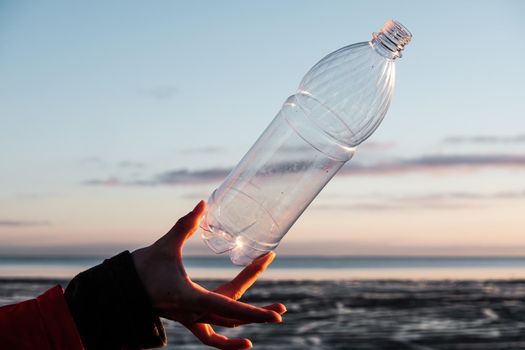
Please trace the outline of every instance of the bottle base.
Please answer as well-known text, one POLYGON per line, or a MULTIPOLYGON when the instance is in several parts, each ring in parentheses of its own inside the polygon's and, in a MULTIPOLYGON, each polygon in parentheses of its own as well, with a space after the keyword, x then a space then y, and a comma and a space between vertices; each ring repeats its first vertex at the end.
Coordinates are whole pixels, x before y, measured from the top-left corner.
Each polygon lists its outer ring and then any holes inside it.
POLYGON ((221 234, 218 234, 205 230, 202 231, 201 236, 206 245, 216 254, 221 254, 231 250, 234 248, 235 244, 232 240, 232 236, 222 231, 221 234))
POLYGON ((249 264, 258 257, 263 255, 277 247, 277 244, 271 245, 262 245, 258 243, 241 236, 234 237, 226 232, 217 233, 204 230, 201 235, 206 245, 214 252, 218 254, 228 253, 233 264, 238 265, 245 266, 249 264))

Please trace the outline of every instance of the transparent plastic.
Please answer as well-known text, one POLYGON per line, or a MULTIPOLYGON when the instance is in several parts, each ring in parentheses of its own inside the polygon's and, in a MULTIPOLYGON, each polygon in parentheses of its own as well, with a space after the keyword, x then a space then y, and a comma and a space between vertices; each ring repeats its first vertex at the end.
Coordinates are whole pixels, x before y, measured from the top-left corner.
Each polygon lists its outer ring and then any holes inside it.
POLYGON ((253 259, 277 247, 283 237, 298 218, 327 183, 353 155, 356 147, 373 133, 381 122, 391 102, 395 79, 395 60, 401 56, 401 52, 412 36, 406 28, 394 20, 388 20, 378 34, 374 32, 372 40, 344 47, 328 55, 311 68, 302 81, 296 93, 288 98, 277 115, 249 151, 208 199, 208 209, 201 223, 202 236, 207 245, 216 253, 228 252, 233 263, 243 265, 250 263, 253 259))

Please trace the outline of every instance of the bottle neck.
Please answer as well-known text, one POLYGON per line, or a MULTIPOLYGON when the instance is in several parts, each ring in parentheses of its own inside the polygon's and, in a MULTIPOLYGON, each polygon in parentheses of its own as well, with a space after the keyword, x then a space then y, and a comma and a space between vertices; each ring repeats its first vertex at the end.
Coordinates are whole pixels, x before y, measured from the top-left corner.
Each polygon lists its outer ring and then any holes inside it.
POLYGON ((378 33, 373 32, 373 38, 370 42, 370 45, 382 56, 392 60, 402 57, 402 51, 407 44, 411 41, 412 35, 408 29, 398 22, 393 20, 388 20, 383 27, 378 33))

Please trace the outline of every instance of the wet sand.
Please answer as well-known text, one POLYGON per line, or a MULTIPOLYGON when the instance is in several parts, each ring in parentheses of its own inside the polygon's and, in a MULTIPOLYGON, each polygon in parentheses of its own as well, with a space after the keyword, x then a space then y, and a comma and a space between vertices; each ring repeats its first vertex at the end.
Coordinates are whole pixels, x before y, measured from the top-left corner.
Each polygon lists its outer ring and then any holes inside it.
MULTIPOLYGON (((229 337, 244 336, 252 339, 255 349, 285 349, 289 350, 310 349, 466 349, 525 349, 525 280, 503 281, 440 281, 362 280, 358 281, 259 281, 245 296, 245 301, 261 305, 277 302, 284 302, 289 311, 285 315, 283 324, 269 325, 252 325, 231 329, 216 328, 229 337)), ((66 285, 68 281, 54 280, 24 280, 2 279, 0 283, 0 306, 33 297, 56 283, 66 285)), ((176 323, 164 321, 170 342, 168 349, 207 349, 196 341, 192 334, 176 323)), ((200 281, 203 285, 213 288, 219 281, 200 281)))

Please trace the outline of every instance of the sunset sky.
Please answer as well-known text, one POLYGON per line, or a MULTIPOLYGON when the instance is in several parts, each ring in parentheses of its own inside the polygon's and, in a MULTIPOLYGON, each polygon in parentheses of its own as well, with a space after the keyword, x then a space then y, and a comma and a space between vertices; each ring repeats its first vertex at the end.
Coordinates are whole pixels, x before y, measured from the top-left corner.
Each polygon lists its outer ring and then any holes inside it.
MULTIPOLYGON (((295 92, 304 73, 323 56, 345 45, 369 40, 388 18, 394 18, 410 29, 414 36, 397 65, 397 83, 392 107, 376 133, 359 148, 353 160, 333 179, 289 232, 279 249, 284 254, 419 255, 525 255, 525 46, 524 1, 324 1, 222 1, 0 1, 0 8, 0 254, 106 254, 150 243, 169 229, 175 221, 218 186, 276 114, 287 97, 295 92)), ((188 254, 211 254, 197 236, 188 244, 188 254)))

